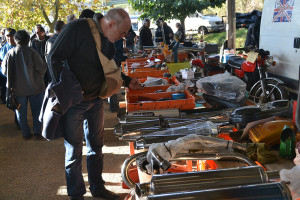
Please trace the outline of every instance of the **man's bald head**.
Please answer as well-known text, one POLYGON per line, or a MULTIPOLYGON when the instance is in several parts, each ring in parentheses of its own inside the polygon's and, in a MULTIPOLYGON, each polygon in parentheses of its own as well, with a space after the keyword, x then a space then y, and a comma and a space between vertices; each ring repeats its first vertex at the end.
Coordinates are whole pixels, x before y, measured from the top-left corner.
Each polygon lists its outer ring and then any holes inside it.
POLYGON ((128 14, 124 9, 120 8, 114 8, 112 9, 111 9, 106 13, 104 17, 109 21, 113 20, 114 21, 118 23, 118 25, 121 23, 125 22, 123 21, 127 21, 129 20, 130 22, 130 18, 128 14))
POLYGON ((124 9, 120 8, 113 8, 112 10, 111 8, 100 22, 101 27, 104 35, 109 41, 114 43, 114 42, 123 38, 128 34, 129 30, 131 27, 131 22, 130 18, 128 14, 124 9))

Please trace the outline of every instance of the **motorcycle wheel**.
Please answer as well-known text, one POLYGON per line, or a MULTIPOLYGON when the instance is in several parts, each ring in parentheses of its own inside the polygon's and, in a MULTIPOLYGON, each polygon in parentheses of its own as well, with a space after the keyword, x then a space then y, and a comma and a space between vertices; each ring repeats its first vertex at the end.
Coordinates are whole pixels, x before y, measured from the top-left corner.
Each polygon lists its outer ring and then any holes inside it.
POLYGON ((277 100, 289 99, 287 98, 289 97, 287 89, 281 84, 274 80, 267 80, 265 81, 266 89, 266 93, 267 97, 264 97, 263 94, 261 84, 259 84, 254 88, 250 91, 250 100, 251 100, 255 103, 265 103, 277 100))

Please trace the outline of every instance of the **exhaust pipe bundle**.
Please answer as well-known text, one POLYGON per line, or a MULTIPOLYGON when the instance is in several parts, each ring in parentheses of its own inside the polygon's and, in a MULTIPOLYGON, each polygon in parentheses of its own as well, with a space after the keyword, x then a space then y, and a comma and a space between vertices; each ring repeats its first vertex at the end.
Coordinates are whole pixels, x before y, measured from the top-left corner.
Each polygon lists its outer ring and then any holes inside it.
POLYGON ((292 200, 291 192, 284 182, 276 182, 274 183, 267 183, 252 185, 246 185, 242 186, 214 189, 195 191, 179 193, 171 193, 167 194, 151 195, 146 198, 149 200, 197 200, 201 199, 210 200, 220 200, 237 199, 258 200, 256 199, 263 200, 292 200))
POLYGON ((231 187, 235 186, 256 184, 263 183, 268 183, 270 179, 279 179, 279 175, 278 171, 265 172, 262 167, 258 166, 249 166, 251 167, 233 168, 224 169, 193 172, 182 173, 166 174, 159 174, 153 175, 149 183, 137 184, 135 188, 137 196, 142 197, 153 195, 158 195, 162 194, 195 191, 220 188, 231 187))

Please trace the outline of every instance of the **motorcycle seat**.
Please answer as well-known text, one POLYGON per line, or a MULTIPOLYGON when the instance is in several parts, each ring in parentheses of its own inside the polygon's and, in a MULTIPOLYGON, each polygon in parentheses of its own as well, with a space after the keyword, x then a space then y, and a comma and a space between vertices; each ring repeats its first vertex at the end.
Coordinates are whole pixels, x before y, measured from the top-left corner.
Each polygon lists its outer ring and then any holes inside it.
POLYGON ((247 60, 239 56, 232 56, 228 59, 227 63, 230 67, 238 69, 241 69, 242 63, 246 61, 247 60))

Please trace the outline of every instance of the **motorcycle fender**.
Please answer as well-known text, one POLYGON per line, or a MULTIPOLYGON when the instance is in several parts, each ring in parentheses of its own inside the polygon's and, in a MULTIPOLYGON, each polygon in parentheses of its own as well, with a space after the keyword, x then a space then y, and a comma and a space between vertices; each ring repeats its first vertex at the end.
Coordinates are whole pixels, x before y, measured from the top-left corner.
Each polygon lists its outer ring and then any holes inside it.
MULTIPOLYGON (((285 83, 279 79, 273 77, 269 77, 264 80, 273 80, 277 82, 278 82, 278 83, 283 85, 285 83)), ((260 84, 260 81, 257 81, 252 87, 250 90, 250 95, 251 93, 256 86, 260 84)))

